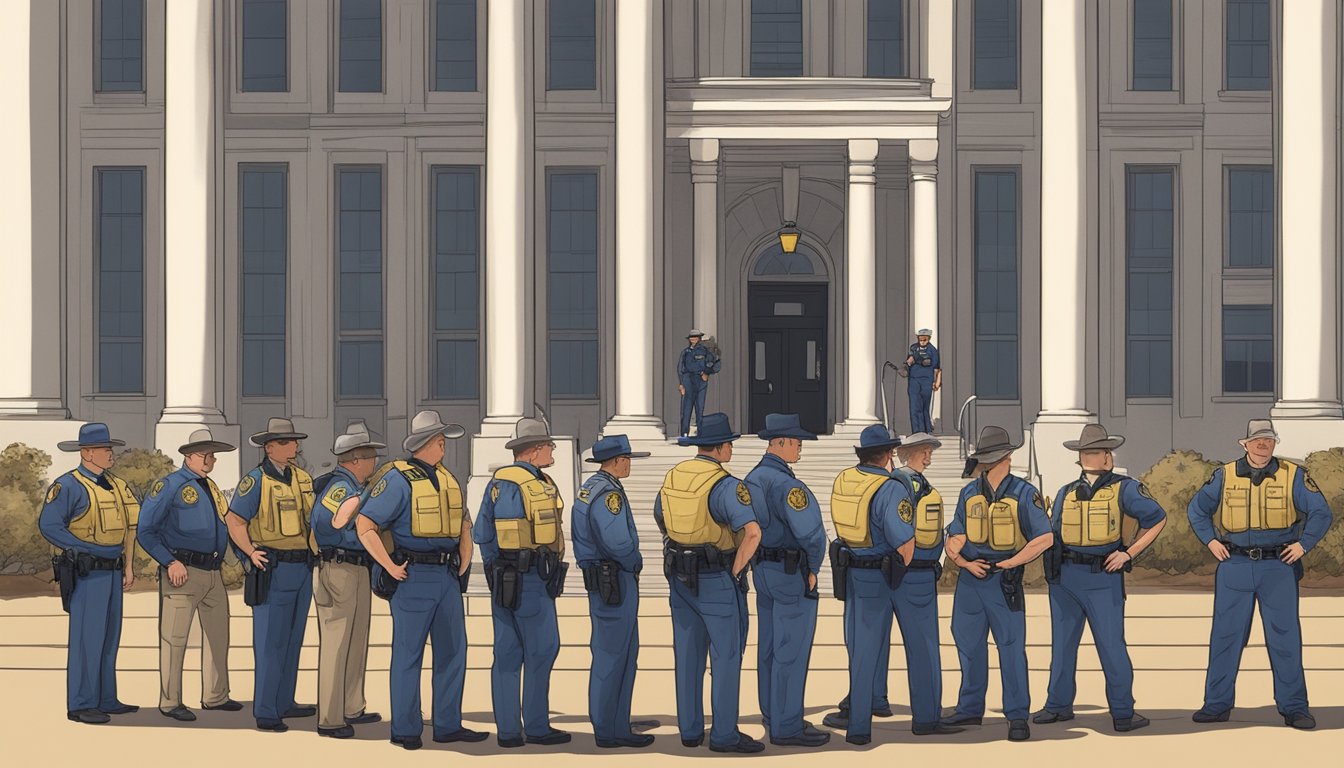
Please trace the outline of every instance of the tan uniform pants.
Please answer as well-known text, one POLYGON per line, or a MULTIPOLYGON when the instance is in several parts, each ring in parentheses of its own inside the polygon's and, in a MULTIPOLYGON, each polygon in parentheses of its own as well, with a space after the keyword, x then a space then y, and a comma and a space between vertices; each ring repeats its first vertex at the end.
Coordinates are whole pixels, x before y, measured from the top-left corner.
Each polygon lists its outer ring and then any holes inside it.
POLYGON ((320 566, 313 588, 319 627, 318 694, 319 727, 331 729, 345 726, 345 718, 359 715, 365 708, 364 685, 368 651, 372 594, 369 568, 346 563, 324 562, 320 566))
POLYGON ((219 706, 229 698, 227 661, 229 646, 229 610, 226 590, 221 571, 205 570, 187 566, 188 580, 180 587, 174 587, 167 576, 166 569, 160 569, 160 671, 161 679, 160 710, 168 711, 182 704, 182 674, 188 637, 194 616, 199 614, 202 638, 202 688, 201 701, 204 706, 219 706))

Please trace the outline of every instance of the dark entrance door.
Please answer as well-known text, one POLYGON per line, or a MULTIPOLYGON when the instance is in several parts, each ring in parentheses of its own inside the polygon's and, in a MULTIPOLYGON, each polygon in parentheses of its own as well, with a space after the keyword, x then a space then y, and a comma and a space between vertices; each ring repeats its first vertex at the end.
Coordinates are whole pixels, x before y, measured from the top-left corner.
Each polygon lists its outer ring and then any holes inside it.
POLYGON ((748 300, 750 349, 749 354, 750 411, 751 431, 763 429, 765 415, 772 412, 798 413, 805 429, 818 434, 828 432, 825 357, 827 302, 827 284, 787 283, 750 283, 748 300))

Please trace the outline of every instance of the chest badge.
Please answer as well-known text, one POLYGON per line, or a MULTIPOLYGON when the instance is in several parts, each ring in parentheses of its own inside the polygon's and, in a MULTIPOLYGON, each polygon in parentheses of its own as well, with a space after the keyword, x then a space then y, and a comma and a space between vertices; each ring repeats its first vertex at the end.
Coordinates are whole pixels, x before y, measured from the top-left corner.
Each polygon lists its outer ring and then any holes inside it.
POLYGON ((800 487, 795 487, 788 492, 787 501, 790 507, 796 511, 801 511, 807 508, 808 504, 808 500, 805 491, 800 487))
POLYGON ((181 498, 183 502, 189 505, 195 504, 199 497, 199 495, 195 488, 190 485, 187 485, 183 487, 181 494, 181 498))
POLYGON ((605 498, 605 507, 613 514, 618 514, 622 507, 620 495, 614 491, 607 494, 605 498))

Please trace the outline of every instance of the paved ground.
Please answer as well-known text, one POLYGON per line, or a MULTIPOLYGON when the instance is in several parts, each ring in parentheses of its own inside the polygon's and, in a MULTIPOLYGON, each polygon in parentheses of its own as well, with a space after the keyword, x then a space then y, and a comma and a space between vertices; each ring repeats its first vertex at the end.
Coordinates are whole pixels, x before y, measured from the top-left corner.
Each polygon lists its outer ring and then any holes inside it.
MULTIPOLYGON (((347 763, 441 764, 450 751, 454 760, 499 765, 586 764, 626 765, 635 760, 652 765, 718 757, 706 749, 682 749, 675 730, 670 629, 665 598, 648 598, 640 618, 644 646, 635 697, 636 716, 660 719, 655 746, 642 752, 596 750, 586 718, 588 624, 584 600, 569 595, 560 599, 563 648, 552 683, 553 723, 578 734, 570 746, 500 751, 491 740, 451 751, 429 741, 419 753, 406 753, 387 744, 387 723, 358 728, 357 738, 342 743, 316 737, 313 719, 293 721, 290 734, 256 732, 250 713, 202 713, 196 724, 178 725, 157 715, 156 595, 139 593, 128 596, 119 681, 123 700, 146 707, 140 714, 115 718, 111 726, 81 726, 64 720, 65 619, 53 597, 0 600, 0 717, 7 739, 6 764, 25 766, 45 762, 61 765, 136 766, 165 762, 190 766, 347 763)), ((874 744, 860 750, 836 739, 820 753, 769 747, 755 759, 774 765, 811 765, 840 758, 848 765, 983 763, 1038 766, 1068 759, 1090 766, 1149 762, 1159 765, 1268 761, 1334 765, 1344 741, 1344 596, 1307 594, 1303 599, 1304 655, 1318 731, 1306 734, 1284 728, 1272 705, 1270 673, 1258 621, 1242 664, 1239 705, 1231 722, 1212 727, 1193 725, 1188 716, 1201 702, 1211 595, 1207 593, 1136 592, 1130 596, 1128 634, 1136 669, 1137 708, 1155 722, 1145 731, 1123 735, 1111 732, 1096 655, 1089 645, 1080 654, 1079 718, 1063 726, 1035 726, 1029 744, 1008 744, 1005 723, 994 711, 1000 694, 994 673, 989 694, 991 714, 984 727, 933 742, 910 735, 903 654, 896 647, 892 657, 891 690, 896 718, 876 721, 874 744)), ((808 715, 816 724, 847 687, 838 602, 824 599, 808 690, 808 715)), ((490 626, 488 602, 469 598, 469 667, 465 707, 469 724, 494 732, 489 703, 490 626)), ((1049 660, 1047 603, 1042 593, 1028 597, 1028 635, 1034 708, 1043 701, 1049 660)), ((391 623, 384 602, 376 601, 368 692, 370 708, 389 713, 386 680, 391 623)), ((233 697, 248 701, 252 690, 249 610, 233 595, 233 697)), ((742 690, 743 730, 760 738, 753 646, 749 648, 742 690)), ((941 597, 945 703, 952 704, 959 680, 948 625, 950 595, 941 597)), ((310 623, 300 679, 300 700, 314 701, 317 628, 310 623)), ((199 676, 188 672, 185 697, 190 706, 199 698, 199 676)), ((186 660, 190 670, 199 670, 199 653, 193 649, 186 660)))

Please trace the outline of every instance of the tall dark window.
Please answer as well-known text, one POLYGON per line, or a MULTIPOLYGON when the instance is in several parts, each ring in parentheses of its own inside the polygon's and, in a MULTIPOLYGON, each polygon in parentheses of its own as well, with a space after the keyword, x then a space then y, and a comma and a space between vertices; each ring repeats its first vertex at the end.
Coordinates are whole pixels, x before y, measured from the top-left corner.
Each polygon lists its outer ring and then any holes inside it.
POLYGON ((1229 267, 1269 268, 1273 266, 1274 244, 1274 184, 1272 168, 1268 166, 1228 167, 1226 176, 1227 188, 1227 222, 1226 241, 1229 267))
POLYGON ((1018 0, 975 0, 973 26, 973 88, 980 90, 1015 90, 1018 86, 1019 62, 1019 15, 1018 0))
POLYGON ((904 29, 904 0, 867 0, 867 51, 866 74, 870 77, 886 77, 897 78, 906 77, 904 29))
POLYGON ((1126 173, 1126 317, 1127 321, 1126 390, 1128 398, 1171 397, 1173 389, 1174 171, 1170 169, 1131 169, 1126 173))
POLYGON ((98 6, 97 27, 97 92, 140 92, 144 90, 144 0, 101 0, 98 6))
POLYGON ((384 356, 382 171, 375 167, 349 167, 337 169, 338 215, 338 312, 337 335, 338 357, 337 398, 382 398, 384 391, 384 356))
POLYGON ((802 0, 751 0, 750 57, 750 75, 757 77, 794 77, 803 75, 802 0))
POLYGON ((1223 311, 1223 389, 1225 393, 1272 393, 1274 388, 1274 346, 1272 306, 1224 306, 1223 311))
POLYGON ((552 171, 548 177, 548 300, 550 393, 553 398, 596 398, 598 394, 598 286, 597 274, 599 229, 597 172, 592 171, 552 171))
POLYGON ((476 91, 477 85, 476 0, 436 0, 434 18, 435 39, 434 56, 433 91, 476 91))
POLYGON ((286 393, 287 248, 288 244, 287 201, 287 168, 282 165, 245 165, 240 168, 241 250, 242 274, 240 291, 242 340, 241 371, 243 397, 283 397, 286 393))
POLYGON ((244 0, 242 7, 242 92, 288 92, 287 69, 287 37, 288 5, 287 0, 244 0))
POLYGON ((1019 397, 1019 214, 1018 173, 1014 168, 975 171, 975 369, 976 395, 983 399, 1015 400, 1019 397))
POLYGON ((145 303, 144 264, 145 205, 144 168, 97 168, 95 172, 96 209, 95 220, 96 319, 98 391, 106 393, 140 393, 144 391, 144 307, 145 303))
POLYGON ((381 92, 383 88, 383 38, 382 0, 340 0, 339 37, 339 92, 381 92))
POLYGON ((1136 91, 1170 91, 1172 87, 1173 46, 1172 33, 1172 0, 1133 0, 1132 77, 1132 89, 1136 91))
POLYGON ((1269 0, 1226 0, 1225 45, 1226 90, 1271 90, 1271 25, 1269 0))
POLYGON ((431 346, 433 366, 431 388, 434 399, 469 399, 478 397, 479 381, 479 242, 479 174, 477 168, 435 168, 432 172, 433 220, 433 239, 431 299, 433 316, 431 346))
POLYGON ((551 0, 548 4, 548 90, 594 90, 596 86, 596 10, 594 0, 551 0))

